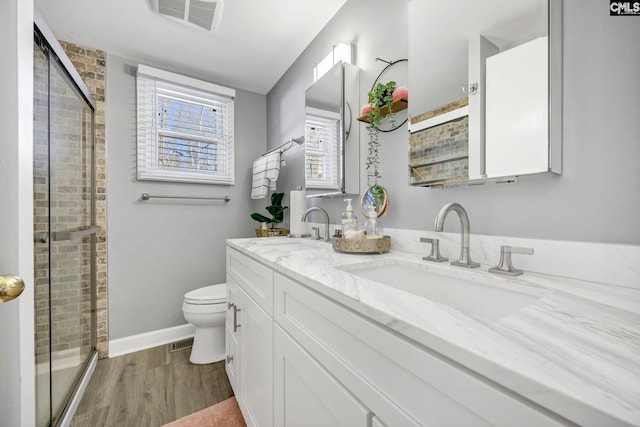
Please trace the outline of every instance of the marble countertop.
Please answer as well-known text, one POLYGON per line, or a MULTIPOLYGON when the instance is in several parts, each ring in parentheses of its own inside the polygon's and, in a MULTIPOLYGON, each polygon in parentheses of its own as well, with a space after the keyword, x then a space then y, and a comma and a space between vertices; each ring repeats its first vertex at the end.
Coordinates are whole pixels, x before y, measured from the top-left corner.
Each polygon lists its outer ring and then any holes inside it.
POLYGON ((229 246, 249 256, 377 322, 459 363, 501 385, 578 424, 588 426, 621 425, 640 426, 640 290, 533 273, 511 278, 488 273, 486 265, 470 271, 444 263, 423 262, 420 255, 392 250, 385 254, 365 255, 334 252, 330 243, 305 239, 272 238, 266 239, 250 238, 227 240, 229 246), (419 263, 432 272, 465 279, 472 279, 485 285, 512 290, 536 297, 533 302, 504 317, 494 320, 471 316, 445 305, 345 272, 350 264, 373 265, 393 260, 403 260, 419 263))

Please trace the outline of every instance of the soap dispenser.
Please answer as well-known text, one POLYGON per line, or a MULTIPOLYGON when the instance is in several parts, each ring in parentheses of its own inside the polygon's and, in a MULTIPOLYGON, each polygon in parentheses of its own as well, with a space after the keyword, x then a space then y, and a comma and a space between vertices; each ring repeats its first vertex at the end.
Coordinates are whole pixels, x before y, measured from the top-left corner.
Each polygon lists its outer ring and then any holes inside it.
POLYGON ((342 236, 346 239, 356 239, 358 232, 358 225, 357 218, 354 212, 351 203, 353 199, 344 199, 347 204, 346 209, 341 218, 342 232, 342 236))
POLYGON ((367 208, 367 213, 368 219, 365 223, 365 231, 367 239, 374 239, 383 238, 383 229, 381 221, 377 217, 377 212, 375 206, 369 205, 367 208))

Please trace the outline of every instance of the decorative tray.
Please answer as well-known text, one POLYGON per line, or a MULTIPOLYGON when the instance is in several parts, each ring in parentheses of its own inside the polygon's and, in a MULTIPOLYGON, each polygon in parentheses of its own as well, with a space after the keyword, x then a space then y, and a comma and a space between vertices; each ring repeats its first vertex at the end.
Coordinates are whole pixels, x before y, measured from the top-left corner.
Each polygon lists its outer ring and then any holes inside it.
POLYGON ((360 253, 365 254, 382 253, 389 252, 391 245, 391 240, 390 236, 383 236, 382 238, 368 239, 349 239, 334 237, 332 239, 332 246, 335 251, 346 253, 360 253))

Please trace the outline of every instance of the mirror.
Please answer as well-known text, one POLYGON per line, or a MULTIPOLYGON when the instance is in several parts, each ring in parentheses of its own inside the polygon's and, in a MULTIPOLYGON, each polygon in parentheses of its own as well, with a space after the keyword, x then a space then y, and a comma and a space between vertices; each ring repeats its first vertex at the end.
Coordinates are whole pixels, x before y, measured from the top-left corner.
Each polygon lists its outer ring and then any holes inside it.
POLYGON ((550 172, 561 173, 561 2, 556 0, 484 0, 457 0, 443 3, 424 0, 409 0, 409 63, 408 76, 411 99, 409 103, 410 131, 409 165, 411 185, 421 186, 473 184, 514 181, 520 175, 550 172))
POLYGON ((334 197, 346 194, 360 194, 360 160, 359 127, 355 122, 359 105, 358 92, 359 85, 357 68, 350 64, 339 62, 306 90, 305 98, 305 187, 308 197, 334 197))
POLYGON ((370 218, 369 211, 369 207, 372 206, 375 208, 376 218, 381 218, 386 215, 389 204, 389 197, 386 189, 377 183, 368 188, 363 194, 360 201, 361 209, 361 214, 366 218, 370 218))

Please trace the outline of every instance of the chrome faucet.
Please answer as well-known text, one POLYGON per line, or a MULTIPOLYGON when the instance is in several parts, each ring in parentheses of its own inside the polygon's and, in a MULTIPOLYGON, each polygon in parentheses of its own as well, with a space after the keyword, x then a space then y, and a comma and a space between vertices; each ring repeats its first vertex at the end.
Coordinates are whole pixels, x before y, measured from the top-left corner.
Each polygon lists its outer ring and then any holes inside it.
POLYGON ((304 212, 304 213, 301 220, 305 222, 307 218, 310 213, 316 211, 321 213, 324 215, 325 223, 325 228, 324 233, 325 235, 324 240, 327 241, 331 241, 329 229, 329 216, 327 212, 323 209, 319 207, 312 207, 308 209, 304 212))
POLYGON ((461 226, 461 251, 459 259, 450 263, 453 265, 468 268, 475 268, 480 266, 480 264, 472 261, 470 257, 469 249, 470 227, 470 222, 466 211, 459 203, 448 203, 441 208, 437 215, 435 220, 434 231, 439 232, 443 231, 444 222, 446 217, 449 212, 453 211, 457 213, 459 217, 461 226))
POLYGON ((515 269, 511 260, 511 253, 533 255, 534 251, 532 248, 518 247, 513 246, 501 245, 500 250, 500 259, 499 264, 494 267, 488 269, 489 272, 499 274, 510 276, 517 276, 523 274, 523 270, 515 269))

